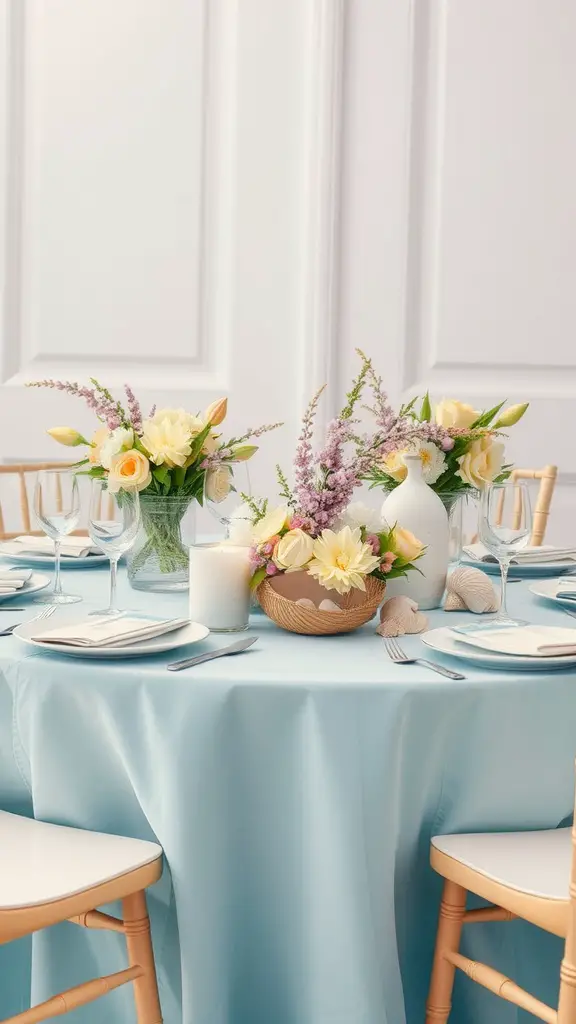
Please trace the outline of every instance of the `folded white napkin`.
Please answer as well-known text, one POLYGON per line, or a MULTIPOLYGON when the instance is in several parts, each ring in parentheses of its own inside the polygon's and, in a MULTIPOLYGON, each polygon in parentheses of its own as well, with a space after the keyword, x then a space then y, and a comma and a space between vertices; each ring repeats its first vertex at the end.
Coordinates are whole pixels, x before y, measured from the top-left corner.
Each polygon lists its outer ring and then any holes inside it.
MULTIPOLYGON (((36 536, 22 535, 11 541, 5 542, 0 550, 4 553, 15 554, 31 554, 54 555, 54 543, 52 539, 46 536, 36 536)), ((88 536, 67 536, 61 545, 61 556, 66 557, 84 557, 90 554, 101 554, 100 549, 94 545, 88 536)))
POLYGON ((11 570, 0 569, 0 596, 15 592, 21 589, 31 579, 33 572, 31 569, 11 570))
POLYGON ((576 629, 571 628, 531 625, 515 627, 495 627, 491 629, 487 624, 477 629, 463 627, 461 630, 457 627, 451 630, 458 642, 500 654, 533 657, 537 658, 564 655, 576 655, 576 629))
POLYGON ((87 648, 112 647, 127 646, 133 643, 153 638, 171 632, 188 624, 189 619, 176 619, 166 620, 132 614, 123 614, 116 617, 95 617, 66 626, 49 630, 35 634, 31 639, 45 643, 55 643, 87 648))
MULTIPOLYGON (((526 547, 516 552, 512 559, 512 564, 525 565, 562 561, 576 560, 576 547, 555 547, 551 545, 543 545, 538 547, 526 547)), ((482 543, 478 542, 463 547, 463 551, 471 558, 478 561, 491 562, 496 562, 497 560, 482 543)))

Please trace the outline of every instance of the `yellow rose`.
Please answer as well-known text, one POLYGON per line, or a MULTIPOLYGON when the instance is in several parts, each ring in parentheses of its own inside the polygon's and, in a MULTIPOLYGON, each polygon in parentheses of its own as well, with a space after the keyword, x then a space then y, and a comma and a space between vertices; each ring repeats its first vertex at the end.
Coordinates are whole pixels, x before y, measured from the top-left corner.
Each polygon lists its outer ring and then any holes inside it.
POLYGON ((466 453, 457 460, 460 467, 455 473, 466 483, 478 489, 482 489, 485 485, 490 483, 501 473, 504 462, 504 444, 492 440, 492 435, 487 435, 472 442, 466 453))
POLYGON ((79 445, 88 443, 84 437, 79 432, 72 428, 68 427, 56 427, 48 430, 47 433, 55 440, 59 443, 65 446, 75 447, 79 445))
POLYGON ((205 481, 205 493, 207 498, 214 503, 219 503, 225 500, 230 492, 232 484, 232 474, 228 467, 221 466, 207 471, 205 481))
POLYGON ((471 426, 479 416, 481 414, 471 406, 456 400, 448 400, 444 399, 435 407, 435 419, 436 423, 445 428, 467 428, 471 426))
POLYGON ((407 472, 407 468, 403 460, 404 451, 397 450, 387 455, 383 463, 383 471, 399 483, 405 479, 407 472))
POLYGON ((109 436, 109 431, 107 427, 98 428, 93 435, 88 453, 88 457, 90 465, 101 465, 101 450, 102 446, 109 436))
POLYGON ((284 505, 268 512, 254 527, 254 540, 257 545, 263 544, 280 533, 286 524, 288 517, 288 509, 284 505))
POLYGON ((150 484, 152 477, 148 459, 139 451, 134 448, 128 451, 119 453, 112 460, 108 477, 108 488, 111 493, 115 493, 122 489, 135 489, 139 491, 144 489, 150 484))
POLYGON ((422 554, 424 547, 422 543, 410 530, 396 526, 391 539, 391 550, 399 557, 405 561, 412 562, 422 554))
POLYGON ((289 572, 298 570, 305 566, 312 556, 314 544, 313 539, 301 529, 297 528, 286 533, 277 544, 272 558, 278 568, 289 572))

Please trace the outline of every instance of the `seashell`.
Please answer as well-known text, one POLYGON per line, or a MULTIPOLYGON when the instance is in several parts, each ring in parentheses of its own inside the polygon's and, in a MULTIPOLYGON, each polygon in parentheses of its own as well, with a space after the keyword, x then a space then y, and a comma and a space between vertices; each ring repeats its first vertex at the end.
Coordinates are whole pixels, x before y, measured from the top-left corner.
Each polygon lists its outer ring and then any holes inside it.
POLYGON ((336 603, 329 599, 325 599, 321 601, 319 606, 319 610, 323 611, 334 612, 342 612, 342 608, 339 607, 336 603))
POLYGON ((477 568, 461 566, 453 571, 447 581, 447 594, 444 606, 445 611, 453 611, 468 610, 474 613, 479 614, 497 611, 500 603, 498 595, 491 581, 486 574, 477 568))
POLYGON ((309 598, 304 597, 298 599, 295 603, 298 605, 309 608, 316 609, 316 606, 313 601, 309 598))
POLYGON ((380 614, 380 624, 376 631, 383 637, 393 637, 423 632, 428 626, 428 619, 423 613, 418 611, 418 606, 416 602, 406 596, 395 596, 386 601, 382 607, 380 614))

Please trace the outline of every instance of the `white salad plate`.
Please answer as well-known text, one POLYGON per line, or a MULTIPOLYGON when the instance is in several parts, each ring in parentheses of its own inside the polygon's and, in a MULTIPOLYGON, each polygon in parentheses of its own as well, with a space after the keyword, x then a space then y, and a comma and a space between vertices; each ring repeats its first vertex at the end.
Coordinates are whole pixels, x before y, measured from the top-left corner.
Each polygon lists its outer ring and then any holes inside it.
MULTIPOLYGON (((576 609, 576 598, 564 598, 559 594, 556 593, 560 579, 566 581, 566 576, 559 579, 547 579, 530 585, 529 589, 531 593, 565 607, 576 609)), ((574 581, 573 590, 576 595, 576 578, 574 581)))
MULTIPOLYGON (((509 570, 509 576, 523 579, 548 577, 572 571, 576 573, 576 562, 573 558, 560 561, 554 561, 529 564, 511 564, 509 570)), ((463 553, 461 560, 462 564, 479 568, 488 574, 501 575, 500 565, 496 562, 489 562, 473 558, 463 553)))
POLYGON ((459 641, 457 635, 448 627, 440 627, 429 631, 421 635, 422 642, 434 651, 490 669, 502 669, 510 671, 518 670, 536 672, 541 672, 564 668, 576 667, 576 654, 559 656, 535 657, 503 654, 477 648, 459 641))
POLYGON ((5 602, 17 598, 26 597, 39 591, 47 587, 51 581, 49 577, 43 574, 33 572, 31 578, 20 588, 9 594, 0 594, 0 602, 5 602))
MULTIPOLYGON (((55 555, 33 552, 14 553, 4 549, 4 545, 0 542, 0 558, 15 564, 33 567, 55 569, 55 555)), ((102 553, 84 556, 61 556, 61 569, 83 569, 109 562, 108 556, 102 553)))
POLYGON ((14 629, 13 635, 27 645, 36 649, 82 659, 122 659, 155 655, 163 652, 170 651, 194 644, 206 638, 210 632, 208 628, 198 623, 191 622, 181 628, 154 638, 138 641, 128 646, 114 647, 74 647, 67 644, 45 643, 31 638, 35 635, 54 628, 53 619, 49 619, 45 622, 40 620, 31 620, 21 624, 14 629))

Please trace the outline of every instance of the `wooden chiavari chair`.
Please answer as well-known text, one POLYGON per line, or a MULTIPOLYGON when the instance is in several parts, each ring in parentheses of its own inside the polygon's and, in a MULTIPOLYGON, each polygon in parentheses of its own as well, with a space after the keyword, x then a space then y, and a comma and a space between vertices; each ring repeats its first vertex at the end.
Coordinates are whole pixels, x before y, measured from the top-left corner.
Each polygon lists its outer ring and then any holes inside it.
POLYGON ((31 463, 0 465, 0 540, 8 540, 13 539, 21 534, 32 535, 42 535, 42 531, 32 529, 30 502, 27 484, 27 478, 34 475, 43 470, 65 468, 70 464, 59 462, 45 462, 43 463, 31 463), (19 506, 21 516, 22 528, 16 531, 7 531, 5 527, 5 519, 3 514, 1 489, 2 479, 7 475, 16 476, 18 480, 19 506))
POLYGON ((500 998, 510 1002, 549 1024, 573 1024, 576 1020, 576 831, 574 827, 536 832, 442 836, 432 839, 431 862, 433 869, 445 878, 425 1024, 447 1024, 450 1015, 452 992, 456 968, 500 998), (565 940, 564 956, 560 969, 560 993, 558 1009, 548 1006, 491 966, 473 961, 459 953, 462 926, 484 921, 505 922, 515 918, 521 918, 565 940), (482 909, 466 911, 466 903, 468 891, 486 900, 492 905, 482 909))
POLYGON ((34 1024, 76 1009, 127 983, 133 983, 138 1024, 162 1024, 154 958, 144 889, 160 878, 162 871, 162 848, 155 843, 44 823, 0 810, 0 945, 66 920, 81 927, 108 930, 125 934, 129 966, 116 973, 84 982, 6 1020, 3 1024, 34 1024), (116 918, 95 908, 122 900, 122 918, 116 918))
MULTIPOLYGON (((533 516, 533 530, 529 543, 533 546, 539 546, 543 544, 550 511, 551 504, 558 471, 557 466, 548 465, 541 469, 513 469, 510 479, 513 483, 526 480, 539 480, 540 484, 536 505, 533 516)), ((519 505, 514 508, 512 528, 517 529, 520 523, 521 510, 519 505)), ((501 497, 498 522, 502 522, 503 494, 501 497)))

